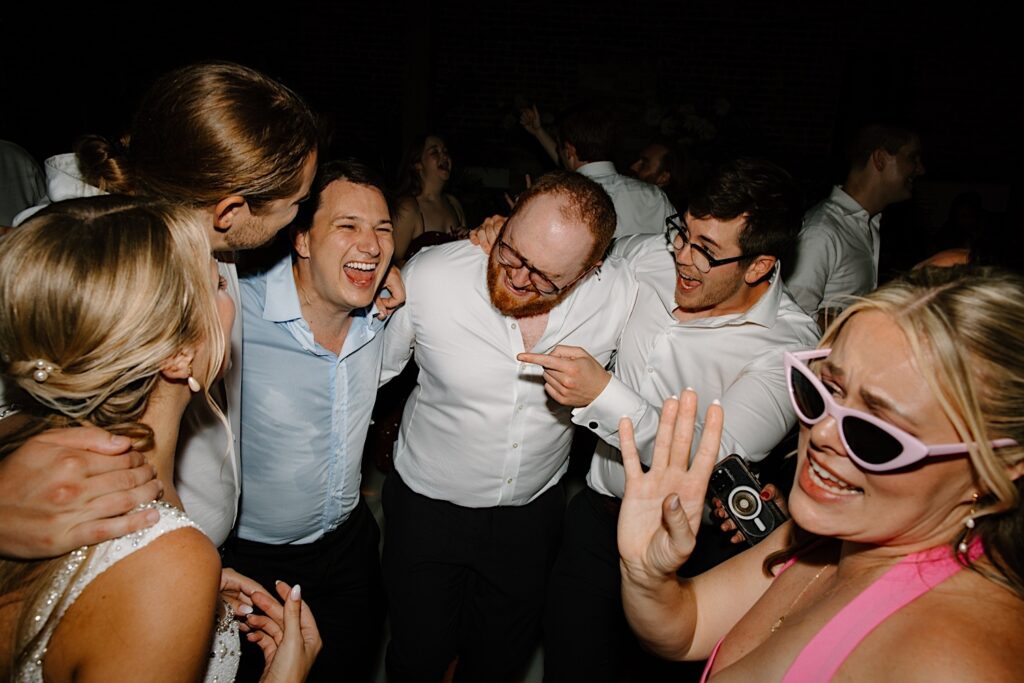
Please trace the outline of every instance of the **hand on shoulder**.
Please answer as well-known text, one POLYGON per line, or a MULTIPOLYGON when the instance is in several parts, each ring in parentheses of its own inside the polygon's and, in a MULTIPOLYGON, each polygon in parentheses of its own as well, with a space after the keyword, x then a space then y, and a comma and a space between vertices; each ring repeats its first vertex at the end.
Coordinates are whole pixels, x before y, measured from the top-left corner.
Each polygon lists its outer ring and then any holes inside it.
POLYGON ((127 514, 140 504, 158 498, 164 489, 154 470, 139 453, 130 450, 131 444, 127 437, 113 435, 93 426, 46 431, 33 437, 0 461, 0 517, 5 521, 0 527, 0 555, 29 559, 58 556, 82 546, 121 536, 156 523, 158 516, 152 509, 127 514))

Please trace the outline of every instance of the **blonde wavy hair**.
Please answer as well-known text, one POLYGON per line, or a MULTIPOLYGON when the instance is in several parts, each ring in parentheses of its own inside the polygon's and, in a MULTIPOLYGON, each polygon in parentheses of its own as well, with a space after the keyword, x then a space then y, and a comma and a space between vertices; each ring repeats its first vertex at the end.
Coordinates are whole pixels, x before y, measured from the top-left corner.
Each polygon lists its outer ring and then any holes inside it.
MULTIPOLYGON (((989 575, 1024 597, 1024 511, 1021 504, 1024 477, 1012 478, 1010 472, 1024 463, 1024 343, 1020 340, 1024 324, 1024 277, 992 268, 962 266, 951 268, 922 267, 882 287, 848 307, 825 331, 820 346, 831 348, 848 320, 865 311, 881 311, 903 331, 923 377, 962 441, 970 444, 969 457, 981 496, 977 505, 976 530, 998 575, 989 575), (1009 437, 1023 446, 992 448, 991 440, 1009 437)), ((772 564, 791 553, 792 548, 769 558, 772 564)), ((967 528, 953 542, 954 548, 966 538, 967 528)), ((957 552, 962 563, 969 560, 957 552)))
MULTIPOLYGON (((140 421, 164 363, 184 348, 206 344, 213 360, 200 380, 204 387, 215 381, 226 342, 218 318, 209 270, 210 246, 204 227, 169 206, 121 196, 110 195, 53 204, 0 241, 0 347, 3 375, 17 386, 25 418, 22 425, 0 445, 0 457, 5 457, 32 436, 48 428, 90 424, 133 437, 136 450, 152 448, 152 430, 140 421)), ((0 561, 0 594, 23 600, 14 648, 16 665, 33 644, 28 623, 35 602, 65 558, 38 562, 0 561)))

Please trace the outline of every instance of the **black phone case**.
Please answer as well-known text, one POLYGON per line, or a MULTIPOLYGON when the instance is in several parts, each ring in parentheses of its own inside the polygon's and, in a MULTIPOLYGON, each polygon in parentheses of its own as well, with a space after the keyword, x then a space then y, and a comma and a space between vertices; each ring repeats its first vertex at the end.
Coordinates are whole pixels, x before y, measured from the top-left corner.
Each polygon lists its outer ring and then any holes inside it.
POLYGON ((749 545, 755 545, 766 537, 788 518, 774 501, 765 502, 760 498, 761 484, 738 454, 732 454, 715 465, 709 484, 709 493, 721 500, 728 514, 749 545))

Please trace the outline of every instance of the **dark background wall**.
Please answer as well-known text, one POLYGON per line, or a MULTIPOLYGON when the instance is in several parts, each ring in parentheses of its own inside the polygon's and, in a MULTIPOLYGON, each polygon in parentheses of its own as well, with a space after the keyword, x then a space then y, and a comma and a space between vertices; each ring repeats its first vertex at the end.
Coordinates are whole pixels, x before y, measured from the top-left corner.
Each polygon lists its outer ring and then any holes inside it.
POLYGON ((476 170, 457 178, 479 212, 500 208, 488 185, 518 185, 523 171, 543 171, 548 162, 518 124, 518 107, 535 102, 547 120, 575 99, 599 97, 618 107, 625 122, 620 161, 626 160, 653 134, 666 134, 701 156, 724 151, 766 155, 790 169, 806 186, 809 201, 823 195, 842 172, 841 150, 852 129, 868 119, 895 118, 912 122, 922 130, 928 174, 920 183, 910 223, 934 224, 942 220, 952 194, 964 188, 981 190, 988 210, 1004 213, 1020 186, 1021 74, 1009 11, 973 2, 951 13, 926 3, 874 2, 619 2, 426 2, 413 6, 389 2, 314 2, 290 0, 270 10, 213 4, 95 5, 90 11, 61 14, 43 6, 2 11, 0 137, 18 142, 39 158, 63 151, 83 132, 115 134, 127 126, 136 99, 158 73, 198 59, 228 59, 248 64, 281 79, 303 95, 333 125, 333 149, 356 154, 387 169, 393 166, 405 141, 421 130, 437 130, 447 137, 459 168, 476 170))

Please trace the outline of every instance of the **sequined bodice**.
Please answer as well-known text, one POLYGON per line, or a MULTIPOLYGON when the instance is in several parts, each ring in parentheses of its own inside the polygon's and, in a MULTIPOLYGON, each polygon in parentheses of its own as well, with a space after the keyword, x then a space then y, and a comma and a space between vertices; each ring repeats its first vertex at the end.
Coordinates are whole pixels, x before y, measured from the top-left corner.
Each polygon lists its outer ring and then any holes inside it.
MULTIPOLYGON (((74 602, 93 580, 116 563, 144 547, 164 534, 183 528, 199 528, 183 511, 162 502, 151 502, 137 509, 154 508, 160 512, 160 519, 154 526, 92 547, 78 549, 69 554, 49 587, 33 607, 33 628, 27 635, 28 640, 43 633, 33 649, 25 667, 16 672, 17 683, 43 683, 43 663, 49 642, 61 619, 74 602)), ((226 683, 234 680, 239 660, 239 642, 238 627, 229 610, 225 608, 222 615, 213 616, 216 625, 212 650, 205 679, 208 683, 226 683)))

